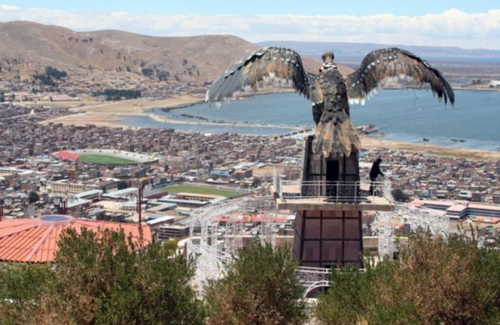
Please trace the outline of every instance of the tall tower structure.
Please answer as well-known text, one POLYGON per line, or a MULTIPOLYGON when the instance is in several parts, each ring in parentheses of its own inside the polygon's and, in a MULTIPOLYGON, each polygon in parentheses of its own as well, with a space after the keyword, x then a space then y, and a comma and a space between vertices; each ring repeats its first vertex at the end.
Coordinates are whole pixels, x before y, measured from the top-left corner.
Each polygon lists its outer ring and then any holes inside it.
POLYGON ((363 267, 362 259, 363 245, 362 218, 363 211, 392 211, 394 207, 390 192, 390 183, 386 181, 372 183, 368 180, 368 175, 360 175, 359 160, 359 152, 354 152, 348 157, 344 156, 332 158, 325 158, 320 154, 313 154, 312 149, 313 136, 309 136, 305 142, 302 177, 296 181, 286 181, 278 180, 275 186, 278 209, 294 210, 296 216, 293 249, 295 256, 299 259, 301 266, 327 268, 335 266, 353 265, 363 267), (370 193, 370 185, 374 185, 374 193, 370 193))

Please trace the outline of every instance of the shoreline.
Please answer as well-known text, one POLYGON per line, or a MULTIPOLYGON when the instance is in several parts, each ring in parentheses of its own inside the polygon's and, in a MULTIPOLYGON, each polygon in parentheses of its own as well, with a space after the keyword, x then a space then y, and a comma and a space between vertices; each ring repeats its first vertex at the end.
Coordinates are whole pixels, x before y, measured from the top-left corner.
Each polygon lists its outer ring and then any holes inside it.
POLYGON ((467 159, 477 159, 493 161, 500 161, 500 151, 493 151, 464 148, 449 147, 429 144, 418 144, 373 138, 365 136, 360 136, 362 148, 367 149, 386 149, 398 151, 404 151, 444 157, 451 157, 467 159))
MULTIPOLYGON (((469 160, 474 159, 493 161, 500 161, 500 151, 493 151, 464 148, 449 147, 430 144, 419 144, 389 140, 381 139, 363 135, 360 136, 362 148, 370 150, 379 149, 395 150, 435 156, 460 158, 469 160)), ((139 129, 142 127, 133 127, 120 124, 126 115, 115 114, 95 113, 91 114, 85 113, 79 114, 71 115, 72 119, 67 119, 69 116, 63 116, 67 120, 56 121, 65 125, 94 125, 104 127, 108 127, 130 129, 139 129)), ((197 122, 192 122, 192 124, 200 124, 197 122)), ((219 126, 222 124, 214 123, 215 125, 219 126)), ((248 128, 253 126, 246 125, 248 128)), ((197 132, 195 131, 185 131, 188 132, 197 132)), ((132 116, 137 114, 128 114, 132 116)))
POLYGON ((250 123, 226 122, 219 123, 203 121, 188 121, 172 119, 168 117, 150 113, 146 115, 151 119, 158 122, 165 123, 184 125, 214 126, 227 126, 231 127, 252 128, 258 128, 281 129, 292 130, 299 131, 303 129, 302 127, 286 126, 278 125, 267 125, 250 123))
MULTIPOLYGON (((150 100, 146 99, 134 100, 79 107, 76 111, 81 113, 68 115, 41 122, 43 124, 52 122, 59 123, 66 125, 93 125, 117 128, 134 129, 139 129, 142 127, 134 127, 125 125, 121 123, 127 116, 146 116, 159 122, 175 124, 180 124, 201 125, 205 124, 214 126, 255 127, 297 130, 303 129, 295 126, 256 125, 250 124, 216 123, 210 122, 177 120, 146 112, 155 108, 162 108, 179 109, 195 105, 202 100, 201 94, 199 95, 187 95, 161 100, 150 100)), ((394 150, 421 153, 430 155, 454 157, 469 159, 500 160, 500 151, 479 150, 475 149, 450 147, 430 144, 419 144, 381 139, 376 139, 360 135, 363 148, 370 149, 377 149, 382 148, 394 150)), ((244 97, 251 97, 261 95, 266 95, 273 92, 261 92, 249 94, 244 97)), ((461 90, 484 91, 479 89, 459 89, 461 90)), ((287 92, 284 88, 278 92, 287 92)))

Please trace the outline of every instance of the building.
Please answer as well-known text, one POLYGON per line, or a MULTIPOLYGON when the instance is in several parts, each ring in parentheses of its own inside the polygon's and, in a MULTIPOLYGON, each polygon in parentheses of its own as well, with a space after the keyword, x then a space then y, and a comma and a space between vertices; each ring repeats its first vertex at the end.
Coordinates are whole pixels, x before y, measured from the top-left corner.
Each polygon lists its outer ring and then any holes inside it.
POLYGON ((128 187, 130 188, 127 188, 111 192, 103 194, 102 197, 109 200, 117 201, 128 200, 130 196, 135 196, 138 200, 138 188, 132 187, 128 187))
POLYGON ((500 206, 485 204, 474 203, 466 201, 423 201, 417 200, 410 203, 413 205, 437 210, 446 211, 446 215, 452 220, 457 221, 466 219, 470 217, 500 218, 500 206))
POLYGON ((99 201, 104 191, 95 189, 93 190, 87 191, 79 193, 75 195, 77 198, 82 199, 89 200, 93 202, 99 201))
POLYGON ((7 179, 8 178, 15 178, 13 177, 22 178, 27 178, 32 176, 36 173, 35 172, 31 170, 14 168, 8 167, 0 167, 0 176, 2 176, 7 179))
POLYGON ((236 179, 241 180, 247 178, 252 177, 252 169, 242 168, 243 169, 239 169, 234 172, 234 176, 236 179))
POLYGON ((225 169, 215 169, 211 171, 210 170, 210 175, 218 177, 229 177, 231 176, 231 172, 229 170, 225 169))
MULTIPOLYGON (((44 263, 53 262, 57 253, 59 236, 64 229, 72 228, 78 231, 84 228, 95 231, 99 229, 123 230, 126 235, 131 235, 134 241, 138 241, 140 237, 139 226, 132 224, 90 220, 78 219, 68 215, 45 215, 32 219, 24 219, 4 220, 0 221, 0 261, 5 262, 28 263, 44 263)), ((151 243, 152 238, 150 228, 146 225, 142 225, 143 229, 142 231, 145 244, 151 243)))
POLYGON ((472 192, 471 199, 472 202, 482 202, 482 193, 478 192, 472 192))
POLYGON ((218 195, 201 194, 195 193, 191 193, 179 192, 175 194, 175 198, 185 200, 193 200, 204 201, 208 202, 214 200, 221 199, 225 198, 225 197, 218 195))
POLYGON ((461 190, 458 195, 459 199, 464 200, 472 201, 472 193, 471 191, 461 190))
POLYGON ((498 204, 500 204, 500 192, 495 192, 493 195, 493 203, 498 204))
POLYGON ((189 235, 189 225, 168 225, 164 226, 161 226, 156 229, 156 234, 158 239, 163 240, 168 240, 173 238, 177 238, 186 237, 189 235))
POLYGON ((154 234, 158 229, 158 228, 173 224, 175 220, 175 217, 169 216, 164 216, 162 217, 157 218, 147 221, 146 223, 151 229, 151 230, 154 234))
POLYGON ((175 204, 179 207, 196 208, 198 208, 209 204, 210 203, 206 201, 187 199, 179 199, 173 196, 168 195, 160 198, 156 201, 163 203, 175 204))
POLYGON ((95 189, 96 186, 94 185, 85 184, 81 183, 72 183, 67 181, 69 180, 62 180, 58 181, 49 183, 52 193, 67 194, 77 194, 83 192, 89 191, 95 189))
POLYGON ((155 213, 159 213, 159 214, 163 213, 167 211, 174 210, 178 207, 177 204, 169 203, 163 203, 156 205, 153 204, 158 203, 157 201, 155 202, 149 202, 149 203, 154 205, 154 206, 147 208, 146 212, 155 213))

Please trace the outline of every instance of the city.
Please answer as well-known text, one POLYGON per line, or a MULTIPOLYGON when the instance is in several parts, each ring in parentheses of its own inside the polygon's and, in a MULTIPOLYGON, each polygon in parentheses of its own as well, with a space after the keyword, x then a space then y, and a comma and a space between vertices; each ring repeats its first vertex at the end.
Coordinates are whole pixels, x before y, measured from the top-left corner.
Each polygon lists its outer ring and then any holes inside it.
MULTIPOLYGON (((2 119, 2 142, 0 146, 0 155, 1 196, 14 197, 14 205, 4 208, 4 218, 15 218, 30 217, 54 212, 54 206, 50 198, 57 195, 76 195, 92 190, 100 190, 104 193, 124 187, 137 188, 147 186, 158 190, 172 185, 190 182, 249 190, 255 195, 268 195, 274 171, 278 171, 285 179, 299 179, 303 153, 302 140, 256 136, 245 136, 234 134, 205 134, 167 129, 130 129, 105 127, 64 125, 53 123, 43 124, 39 122, 65 114, 58 110, 53 114, 50 109, 34 108, 34 114, 8 103, 2 119), (151 161, 129 165, 104 165, 87 164, 56 153, 84 149, 116 150, 152 156, 151 161), (42 198, 34 202, 29 196, 42 198)), ((360 153, 361 175, 366 179, 372 162, 379 158, 383 161, 382 166, 392 183, 393 189, 400 189, 414 200, 468 201, 484 204, 498 204, 500 199, 500 161, 446 157, 383 149, 364 150, 360 153)), ((90 217, 92 210, 85 200, 80 207, 74 202, 68 211, 74 213, 78 207, 79 216, 90 217)), ((120 220, 130 215, 130 211, 126 211, 120 220)), ((99 200, 94 198, 94 205, 99 205, 99 200)))
POLYGON ((155 0, 118 4, 99 2, 57 4, 42 0, 37 6, 18 0, 0 6, 0 176, 0 324, 326 324, 496 324, 500 318, 500 136, 498 103, 500 99, 500 42, 493 36, 500 26, 496 2, 442 4, 421 1, 418 9, 403 3, 388 5, 361 0, 362 6, 316 0, 308 6, 282 2, 270 3, 162 3, 155 0))

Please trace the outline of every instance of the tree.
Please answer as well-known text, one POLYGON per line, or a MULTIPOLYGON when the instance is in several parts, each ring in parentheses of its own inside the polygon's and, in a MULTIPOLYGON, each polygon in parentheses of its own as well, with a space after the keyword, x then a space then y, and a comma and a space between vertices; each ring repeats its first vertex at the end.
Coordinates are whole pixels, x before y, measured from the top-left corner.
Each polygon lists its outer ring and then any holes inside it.
POLYGON ((261 245, 257 243, 245 245, 240 251, 238 258, 230 265, 225 277, 218 281, 212 281, 207 288, 206 297, 206 303, 208 316, 207 324, 302 324, 306 318, 305 303, 303 299, 304 290, 297 276, 297 268, 298 264, 288 248, 280 248, 274 251, 270 245, 261 245))
POLYGON ((122 231, 118 232, 106 229, 97 232, 85 229, 78 232, 71 228, 64 231, 60 238, 54 268, 47 267, 50 276, 32 283, 25 281, 16 281, 20 291, 8 291, 0 302, 0 307, 11 311, 8 319, 5 313, 0 313, 0 323, 25 324, 203 324, 204 310, 201 302, 196 297, 189 284, 194 271, 182 256, 172 256, 172 246, 154 243, 146 247, 139 241, 126 236, 122 231), (13 309, 11 301, 17 294, 27 309, 13 309), (34 290, 28 288, 32 285, 41 283, 41 288, 34 290))
POLYGON ((252 186, 255 187, 257 187, 261 185, 262 182, 260 178, 256 177, 255 176, 252 182, 252 186))
POLYGON ((333 270, 331 280, 334 285, 333 289, 319 296, 319 302, 315 310, 316 317, 324 324, 354 324, 364 321, 370 324, 497 324, 500 316, 500 250, 494 249, 478 248, 477 241, 459 237, 452 238, 448 241, 438 238, 432 238, 429 234, 419 233, 410 238, 408 247, 401 252, 399 260, 383 260, 374 266, 367 260, 365 273, 355 269, 333 270))
POLYGON ((410 200, 410 196, 402 191, 403 190, 398 189, 394 189, 392 192, 393 198, 398 202, 407 202, 410 200))
POLYGON ((141 97, 141 92, 140 90, 118 89, 106 89, 104 90, 106 91, 97 93, 97 95, 105 95, 107 98, 107 100, 119 100, 123 97, 127 99, 136 99, 141 97))
POLYGON ((59 80, 67 77, 67 73, 65 71, 59 70, 50 66, 47 66, 45 69, 45 73, 47 77, 52 78, 59 80))
POLYGON ((116 232, 105 230, 99 233, 83 230, 80 235, 74 230, 69 229, 60 241, 60 248, 57 254, 56 262, 58 266, 56 270, 57 276, 46 299, 50 302, 48 310, 52 313, 64 311, 64 318, 70 318, 78 324, 201 324, 203 319, 203 311, 201 303, 196 298, 188 283, 193 274, 193 270, 182 256, 171 257, 171 251, 157 243, 144 248, 122 232, 116 232))
POLYGON ((143 68, 141 71, 144 76, 150 77, 154 74, 154 70, 150 68, 143 68))
POLYGON ((45 71, 44 73, 40 74, 37 72, 33 75, 33 79, 38 80, 39 80, 40 84, 47 86, 53 87, 57 86, 57 83, 53 80, 59 80, 63 79, 67 77, 67 73, 65 71, 59 70, 50 66, 46 66, 45 71))
POLYGON ((28 198, 28 202, 31 204, 39 201, 40 197, 38 193, 34 191, 31 191, 29 194, 28 198))
POLYGON ((39 302, 39 298, 43 289, 50 278, 51 270, 48 265, 32 265, 22 264, 16 265, 4 264, 0 266, 0 324, 19 324, 28 323, 29 315, 36 312, 36 307, 32 302, 39 302))
POLYGON ((124 189, 129 187, 128 183, 125 181, 119 181, 117 184, 117 189, 119 190, 124 189))

